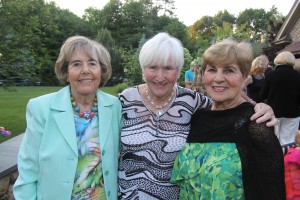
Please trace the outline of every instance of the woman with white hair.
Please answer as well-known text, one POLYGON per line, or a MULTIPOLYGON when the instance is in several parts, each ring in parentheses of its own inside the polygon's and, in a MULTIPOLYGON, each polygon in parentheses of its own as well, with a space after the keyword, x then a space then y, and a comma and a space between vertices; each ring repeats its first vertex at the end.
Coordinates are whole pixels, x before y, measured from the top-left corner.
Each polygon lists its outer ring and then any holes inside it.
POLYGON ((294 141, 295 135, 298 129, 300 117, 300 75, 293 67, 295 63, 295 58, 292 53, 287 51, 283 51, 277 55, 274 61, 275 66, 273 70, 268 73, 266 77, 264 86, 262 90, 261 97, 264 100, 273 108, 275 115, 278 120, 278 126, 275 132, 281 144, 282 145, 290 143, 294 141))

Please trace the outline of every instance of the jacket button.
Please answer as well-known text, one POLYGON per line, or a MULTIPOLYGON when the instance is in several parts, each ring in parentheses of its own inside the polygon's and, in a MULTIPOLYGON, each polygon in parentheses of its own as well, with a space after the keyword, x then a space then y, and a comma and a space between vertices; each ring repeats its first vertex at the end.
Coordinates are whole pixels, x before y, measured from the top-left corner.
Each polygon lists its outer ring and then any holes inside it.
POLYGON ((106 177, 109 173, 109 171, 106 171, 105 173, 106 177))
POLYGON ((110 196, 110 191, 109 192, 108 190, 107 195, 110 196))
POLYGON ((102 151, 102 156, 104 156, 105 152, 105 150, 102 151))

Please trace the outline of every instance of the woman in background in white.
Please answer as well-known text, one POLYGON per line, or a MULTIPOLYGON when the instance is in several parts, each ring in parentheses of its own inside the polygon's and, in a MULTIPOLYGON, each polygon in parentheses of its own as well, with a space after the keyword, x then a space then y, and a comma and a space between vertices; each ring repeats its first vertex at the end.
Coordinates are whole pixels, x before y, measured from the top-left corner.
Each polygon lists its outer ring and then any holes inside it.
POLYGON ((266 75, 265 79, 265 83, 263 87, 261 92, 261 96, 262 100, 266 100, 267 104, 271 106, 279 123, 275 130, 275 133, 278 137, 281 145, 283 145, 294 142, 295 134, 298 130, 300 117, 300 76, 299 72, 294 69, 295 61, 295 57, 292 53, 287 51, 282 51, 284 52, 279 53, 274 60, 275 68, 266 75))

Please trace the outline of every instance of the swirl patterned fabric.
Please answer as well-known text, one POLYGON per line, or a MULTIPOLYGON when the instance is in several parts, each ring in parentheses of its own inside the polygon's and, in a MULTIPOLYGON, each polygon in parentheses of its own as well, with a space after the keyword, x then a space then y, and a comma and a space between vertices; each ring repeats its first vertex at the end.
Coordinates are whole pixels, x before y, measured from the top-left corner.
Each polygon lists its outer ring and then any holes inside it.
POLYGON ((162 115, 158 116, 145 106, 137 88, 139 87, 133 87, 125 90, 118 96, 122 104, 123 125, 121 135, 121 146, 119 168, 119 199, 145 199, 149 200, 154 199, 170 199, 175 200, 179 198, 179 187, 170 183, 171 174, 174 162, 177 155, 185 143, 190 129, 190 124, 191 116, 198 108, 206 108, 211 105, 211 101, 206 97, 194 91, 178 86, 176 90, 176 97, 173 101, 168 109, 162 115))

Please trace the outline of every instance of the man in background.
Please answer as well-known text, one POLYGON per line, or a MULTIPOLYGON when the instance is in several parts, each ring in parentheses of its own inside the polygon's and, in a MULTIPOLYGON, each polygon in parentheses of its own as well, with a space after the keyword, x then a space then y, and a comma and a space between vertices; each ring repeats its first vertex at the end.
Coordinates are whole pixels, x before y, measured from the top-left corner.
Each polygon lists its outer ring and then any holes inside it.
POLYGON ((191 89, 194 82, 194 71, 195 69, 194 62, 191 62, 190 65, 190 69, 185 72, 185 87, 191 89))

